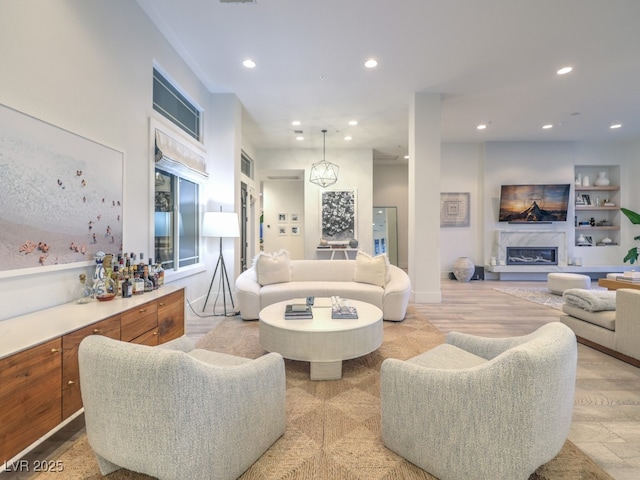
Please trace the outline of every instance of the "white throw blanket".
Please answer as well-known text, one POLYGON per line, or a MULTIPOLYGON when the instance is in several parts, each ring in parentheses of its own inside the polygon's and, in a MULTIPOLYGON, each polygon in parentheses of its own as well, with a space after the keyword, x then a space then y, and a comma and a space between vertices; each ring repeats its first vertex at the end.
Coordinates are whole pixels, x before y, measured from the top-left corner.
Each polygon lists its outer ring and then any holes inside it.
POLYGON ((563 298, 566 304, 570 306, 580 308, 592 312, 611 310, 616 310, 616 291, 604 291, 581 289, 575 288, 565 290, 563 294, 563 298))

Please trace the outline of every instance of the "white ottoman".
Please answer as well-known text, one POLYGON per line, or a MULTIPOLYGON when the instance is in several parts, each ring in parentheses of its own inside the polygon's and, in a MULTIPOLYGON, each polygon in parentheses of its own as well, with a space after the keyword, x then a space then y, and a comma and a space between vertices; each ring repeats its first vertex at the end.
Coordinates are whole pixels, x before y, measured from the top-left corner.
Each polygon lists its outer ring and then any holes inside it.
POLYGON ((589 276, 580 274, 568 273, 549 273, 547 277, 547 288, 553 293, 557 295, 562 295, 565 290, 572 288, 591 289, 591 280, 589 276))

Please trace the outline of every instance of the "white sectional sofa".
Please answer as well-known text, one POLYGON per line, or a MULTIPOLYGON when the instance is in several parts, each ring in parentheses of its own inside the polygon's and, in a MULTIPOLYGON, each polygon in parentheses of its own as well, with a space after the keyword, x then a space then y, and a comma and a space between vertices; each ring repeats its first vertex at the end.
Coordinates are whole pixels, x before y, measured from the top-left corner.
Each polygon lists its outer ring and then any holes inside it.
POLYGON ((565 304, 563 306, 563 310, 567 315, 561 318, 562 322, 567 325, 575 332, 579 342, 639 367, 640 367, 640 290, 630 289, 616 289, 615 310, 599 311, 590 311, 565 304))
POLYGON ((379 281, 379 269, 371 268, 373 258, 359 253, 356 260, 288 260, 288 257, 279 264, 280 275, 265 275, 264 269, 260 275, 261 263, 256 263, 237 278, 235 285, 237 302, 239 306, 241 317, 245 320, 257 319, 261 309, 276 302, 311 296, 322 297, 339 296, 343 298, 364 301, 377 306, 382 310, 384 320, 402 321, 405 317, 411 291, 410 279, 404 271, 393 265, 386 264, 384 280, 379 281), (258 281, 259 275, 264 280, 258 281))

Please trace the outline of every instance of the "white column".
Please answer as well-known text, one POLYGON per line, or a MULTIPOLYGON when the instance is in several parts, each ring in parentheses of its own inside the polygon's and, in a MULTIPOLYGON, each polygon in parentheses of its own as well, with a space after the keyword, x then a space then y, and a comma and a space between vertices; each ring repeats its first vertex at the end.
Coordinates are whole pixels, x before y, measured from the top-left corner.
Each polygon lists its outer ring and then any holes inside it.
POLYGON ((440 264, 440 199, 441 115, 441 99, 439 94, 423 93, 416 93, 411 100, 409 118, 409 177, 408 181, 409 203, 409 232, 408 271, 412 284, 412 301, 416 303, 441 303, 440 264))

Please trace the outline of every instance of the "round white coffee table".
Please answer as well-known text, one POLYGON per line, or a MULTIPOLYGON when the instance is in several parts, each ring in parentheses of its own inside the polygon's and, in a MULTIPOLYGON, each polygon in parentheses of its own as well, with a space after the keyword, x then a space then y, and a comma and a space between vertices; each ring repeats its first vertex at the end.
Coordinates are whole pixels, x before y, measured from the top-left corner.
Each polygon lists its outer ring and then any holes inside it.
POLYGON ((349 300, 349 304, 357 309, 359 319, 332 319, 330 306, 313 306, 313 319, 300 319, 286 320, 284 316, 285 308, 291 301, 279 302, 266 307, 259 312, 259 335, 261 346, 267 351, 280 353, 283 357, 294 360, 310 362, 310 380, 334 380, 342 377, 342 361, 362 356, 374 351, 382 344, 383 328, 382 312, 378 307, 361 301, 349 300))

